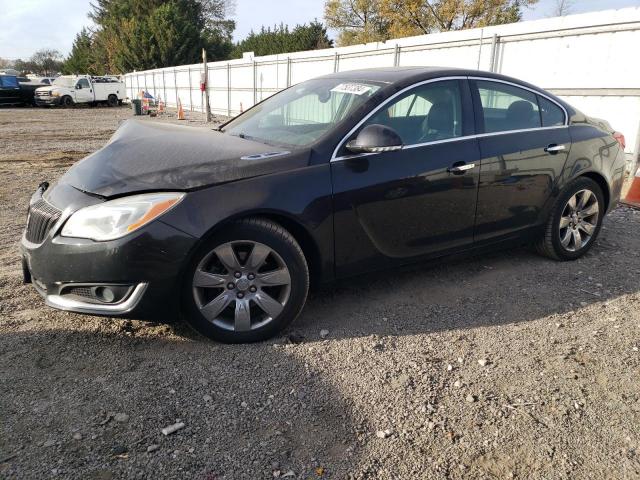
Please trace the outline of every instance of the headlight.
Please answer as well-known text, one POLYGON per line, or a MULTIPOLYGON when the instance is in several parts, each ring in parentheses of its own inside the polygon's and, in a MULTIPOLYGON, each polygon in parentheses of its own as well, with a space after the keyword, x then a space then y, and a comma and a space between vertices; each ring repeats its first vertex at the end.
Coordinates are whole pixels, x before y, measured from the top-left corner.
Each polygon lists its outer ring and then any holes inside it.
POLYGON ((125 197, 83 208, 72 214, 63 227, 61 234, 65 237, 87 238, 97 241, 113 240, 124 236, 136 230, 165 213, 181 201, 185 194, 176 192, 167 192, 136 195, 125 197))

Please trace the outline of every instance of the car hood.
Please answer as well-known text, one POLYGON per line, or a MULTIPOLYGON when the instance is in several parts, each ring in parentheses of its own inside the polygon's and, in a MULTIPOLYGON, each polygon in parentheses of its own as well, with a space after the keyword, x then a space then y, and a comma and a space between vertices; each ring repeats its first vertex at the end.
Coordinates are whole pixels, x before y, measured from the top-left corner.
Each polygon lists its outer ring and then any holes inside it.
POLYGON ((308 165, 309 151, 290 152, 284 149, 222 133, 209 128, 173 125, 141 120, 128 120, 119 127, 106 146, 72 166, 59 181, 67 183, 82 191, 106 197, 117 196, 134 192, 168 190, 188 190, 301 167, 308 165))

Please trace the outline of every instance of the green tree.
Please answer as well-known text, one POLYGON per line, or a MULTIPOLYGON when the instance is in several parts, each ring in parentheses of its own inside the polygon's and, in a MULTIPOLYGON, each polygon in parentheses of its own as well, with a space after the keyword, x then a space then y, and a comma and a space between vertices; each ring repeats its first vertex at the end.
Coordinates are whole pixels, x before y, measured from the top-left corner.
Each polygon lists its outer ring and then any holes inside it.
POLYGON ((91 33, 87 28, 83 28, 76 36, 72 48, 71 52, 65 61, 62 70, 66 74, 105 74, 104 66, 96 62, 95 58, 91 33))
POLYGON ((326 48, 333 46, 333 41, 328 37, 326 29, 319 21, 313 21, 308 24, 296 25, 291 31, 287 25, 274 26, 273 29, 262 27, 259 33, 251 31, 247 37, 236 44, 232 53, 232 57, 236 58, 240 58, 243 52, 253 52, 258 56, 326 48))
POLYGON ((538 0, 327 0, 325 7, 325 16, 328 26, 339 30, 339 44, 344 45, 374 41, 383 41, 392 38, 479 27, 516 22, 521 20, 523 8, 536 4, 538 0))
POLYGON ((235 26, 233 22, 225 18, 230 4, 228 0, 98 0, 89 16, 98 26, 93 36, 94 64, 101 63, 110 73, 121 73, 129 71, 155 68, 200 62, 201 57, 201 48, 206 48, 210 60, 227 59, 232 49, 231 35, 235 26))

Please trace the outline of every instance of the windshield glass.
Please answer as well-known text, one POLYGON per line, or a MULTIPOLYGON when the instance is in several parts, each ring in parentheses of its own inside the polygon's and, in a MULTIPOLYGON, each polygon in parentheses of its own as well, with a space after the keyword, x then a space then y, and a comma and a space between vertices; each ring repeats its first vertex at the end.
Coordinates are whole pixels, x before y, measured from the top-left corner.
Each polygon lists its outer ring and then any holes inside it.
POLYGON ((276 94, 238 118, 233 120, 222 129, 225 133, 274 145, 295 146, 306 146, 316 141, 329 131, 332 126, 346 118, 350 113, 369 99, 381 86, 376 84, 330 78, 307 81, 276 94))
POLYGON ((68 88, 73 88, 75 84, 75 79, 72 77, 65 76, 61 76, 59 77, 58 77, 54 80, 53 85, 55 85, 68 88))

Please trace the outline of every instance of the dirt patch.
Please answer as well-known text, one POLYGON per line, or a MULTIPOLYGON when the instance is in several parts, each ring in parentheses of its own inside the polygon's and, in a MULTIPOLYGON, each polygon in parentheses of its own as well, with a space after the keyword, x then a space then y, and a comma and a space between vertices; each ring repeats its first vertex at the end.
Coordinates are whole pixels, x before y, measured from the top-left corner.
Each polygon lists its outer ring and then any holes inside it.
POLYGON ((383 479, 498 478, 591 479, 640 478, 640 212, 618 207, 606 220, 598 243, 584 259, 568 263, 553 262, 522 249, 448 261, 353 279, 314 293, 294 327, 272 341, 246 347, 214 344, 192 333, 181 323, 159 324, 75 315, 48 309, 30 285, 22 285, 18 247, 28 199, 40 181, 57 179, 74 160, 100 147, 119 122, 131 115, 127 108, 95 109, 0 109, 0 457, 1 478, 66 478, 89 479, 144 478, 244 479, 273 478, 378 478, 383 479), (186 427, 166 437, 160 429, 180 421, 186 427), (321 329, 330 331, 326 339, 319 338, 321 329))

